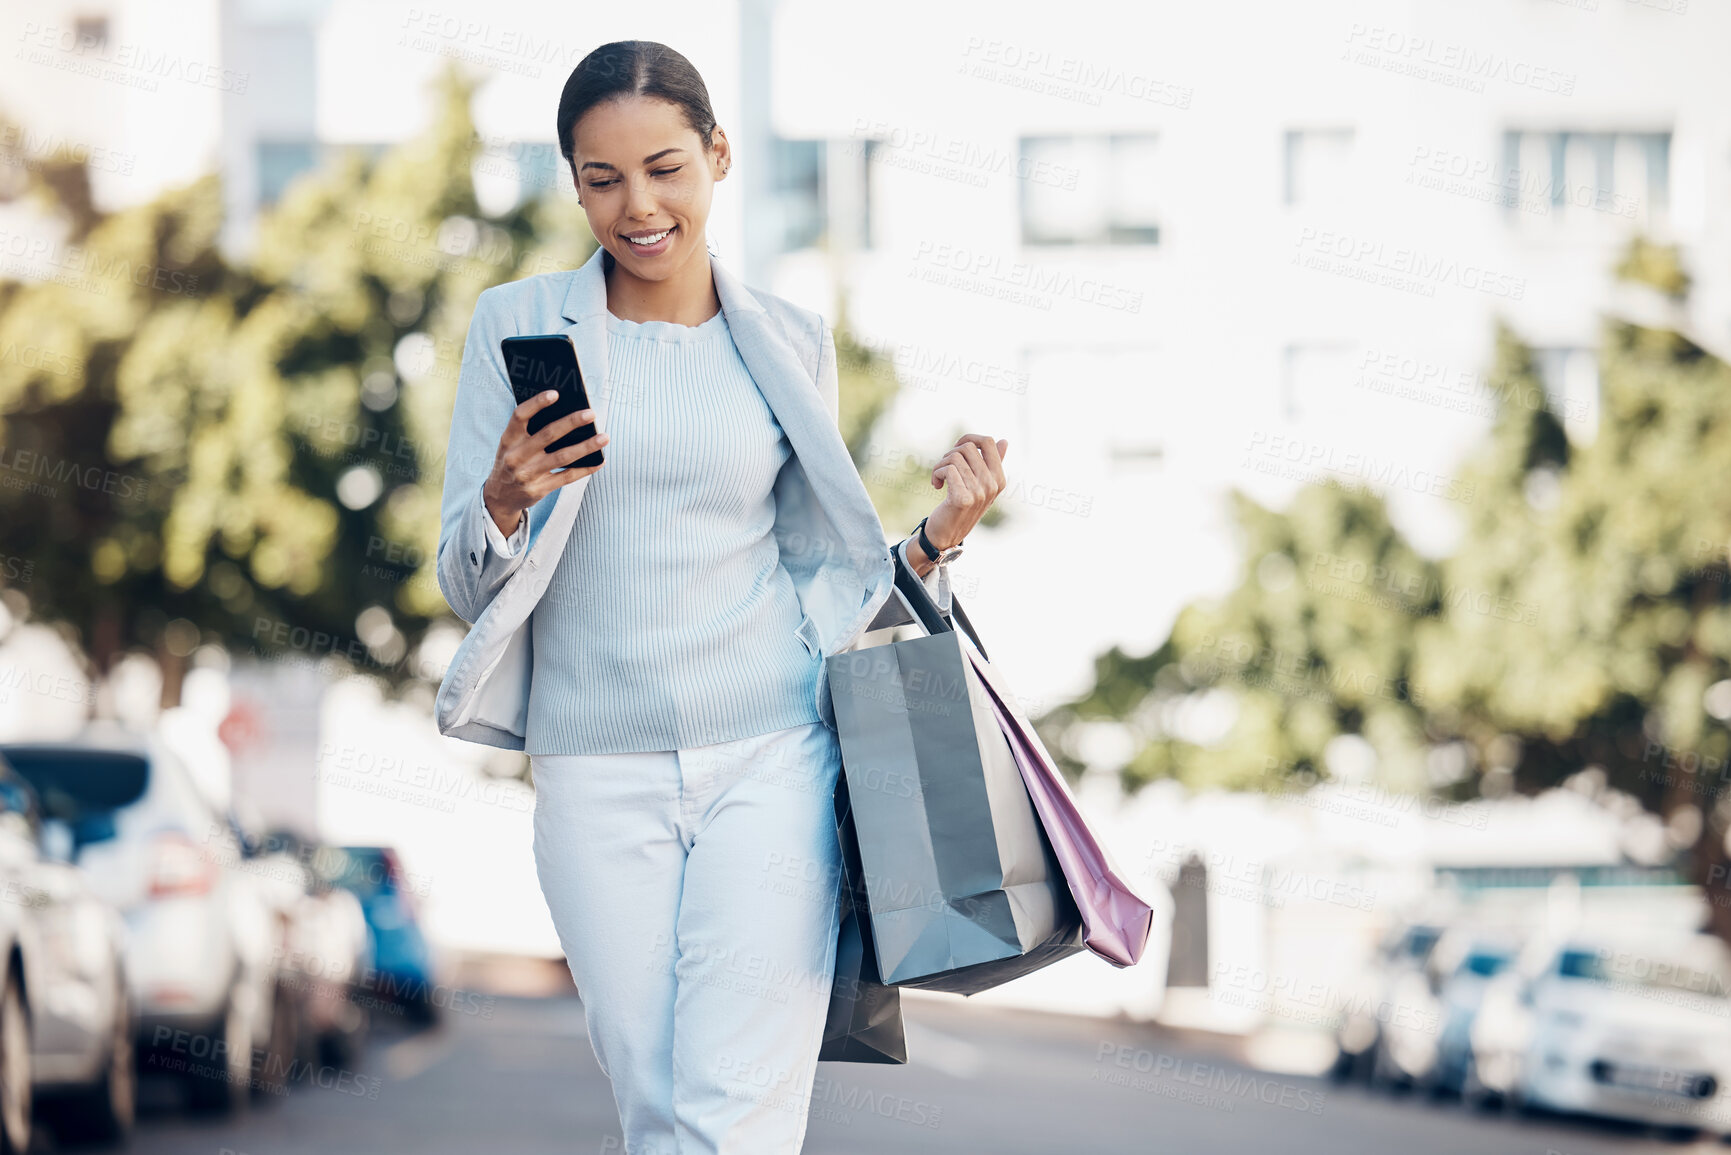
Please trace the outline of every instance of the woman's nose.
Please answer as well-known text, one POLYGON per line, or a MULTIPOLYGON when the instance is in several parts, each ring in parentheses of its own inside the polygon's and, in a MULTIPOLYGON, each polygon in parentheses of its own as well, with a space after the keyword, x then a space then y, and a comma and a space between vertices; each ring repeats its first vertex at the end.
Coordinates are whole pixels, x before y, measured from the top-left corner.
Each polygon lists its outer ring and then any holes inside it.
POLYGON ((657 207, 657 199, 648 180, 640 177, 632 180, 629 185, 627 212, 633 217, 646 219, 654 215, 657 207))

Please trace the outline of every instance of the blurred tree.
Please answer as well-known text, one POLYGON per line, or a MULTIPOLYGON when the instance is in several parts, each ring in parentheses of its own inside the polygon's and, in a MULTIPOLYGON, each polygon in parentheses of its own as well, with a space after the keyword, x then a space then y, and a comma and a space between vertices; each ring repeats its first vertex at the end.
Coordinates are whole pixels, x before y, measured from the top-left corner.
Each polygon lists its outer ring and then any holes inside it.
MULTIPOLYGON (((1498 405, 1491 429, 1462 475, 1472 494, 1454 555, 1436 564, 1414 555, 1388 523, 1379 499, 1330 485, 1307 487, 1279 514, 1233 496, 1247 560, 1238 586, 1224 598, 1186 607, 1163 645, 1141 658, 1113 649, 1098 659, 1091 691, 1039 720, 1076 771, 1083 727, 1100 723, 1128 728, 1134 753, 1120 770, 1127 787, 1168 776, 1198 785, 1276 787, 1336 771, 1327 750, 1342 735, 1363 738, 1384 787, 1453 793, 1534 792, 1572 777, 1624 792, 1665 819, 1663 843, 1626 848, 1637 857, 1659 859, 1692 846, 1700 878, 1717 886, 1714 914, 1731 931, 1725 848, 1731 813, 1723 786, 1731 776, 1731 647, 1731 367, 1677 332, 1613 320, 1606 324, 1600 357, 1601 419, 1590 443, 1570 444, 1526 349, 1507 331, 1499 333, 1491 381, 1498 405)), ((1618 268, 1621 276, 1681 301, 1689 284, 1675 250, 1638 240, 1618 268)))
POLYGON ((222 193, 214 175, 120 213, 96 214, 61 167, 16 164, 30 176, 23 194, 54 207, 65 238, 42 241, 39 279, 0 285, 0 551, 35 562, 27 592, 34 615, 71 623, 100 674, 128 647, 150 647, 165 668, 164 702, 176 700, 181 664, 198 644, 316 659, 332 653, 396 682, 416 674, 409 657, 428 624, 447 613, 433 574, 442 459, 464 332, 477 295, 492 284, 574 265, 594 248, 579 210, 535 198, 489 219, 477 208, 473 174, 485 151, 468 113, 474 82, 451 70, 439 80, 430 129, 372 162, 352 152, 295 182, 260 220, 257 253, 245 266, 231 266, 217 249, 222 193))
POLYGON ((1182 610, 1165 644, 1139 659, 1115 647, 1096 660, 1095 684, 1087 694, 1039 719, 1042 736, 1072 774, 1082 769, 1070 731, 1084 722, 1126 726, 1136 751, 1120 772, 1127 789, 1170 776, 1197 787, 1276 788, 1295 776, 1304 781, 1326 771, 1330 744, 1345 735, 1365 735, 1405 777, 1417 782, 1425 749, 1422 709, 1410 684, 1415 623, 1442 608, 1434 566, 1406 545, 1389 521, 1380 496, 1333 483, 1305 488, 1285 513, 1272 512, 1236 492, 1231 499, 1246 558, 1239 586, 1222 599, 1198 602, 1182 610))

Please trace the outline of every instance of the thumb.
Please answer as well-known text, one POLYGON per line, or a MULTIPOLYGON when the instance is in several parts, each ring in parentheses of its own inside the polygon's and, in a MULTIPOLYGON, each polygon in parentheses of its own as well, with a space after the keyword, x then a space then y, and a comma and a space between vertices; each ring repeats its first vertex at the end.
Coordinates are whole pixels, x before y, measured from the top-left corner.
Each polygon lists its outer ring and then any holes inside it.
POLYGON ((1007 455, 1008 442, 1004 439, 997 439, 997 446, 1000 459, 1007 455))

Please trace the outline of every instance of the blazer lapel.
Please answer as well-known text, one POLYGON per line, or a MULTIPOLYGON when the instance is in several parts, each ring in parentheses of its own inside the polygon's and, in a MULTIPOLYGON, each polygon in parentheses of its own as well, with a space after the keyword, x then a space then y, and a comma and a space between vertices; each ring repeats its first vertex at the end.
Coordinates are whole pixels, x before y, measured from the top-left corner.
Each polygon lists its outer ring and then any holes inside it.
POLYGON ((824 404, 813 379, 778 326, 753 295, 723 264, 711 257, 712 274, 737 349, 797 454, 814 494, 849 549, 847 564, 857 570, 889 563, 881 523, 836 424, 824 404))
MULTIPOLYGON (((782 332, 748 288, 711 255, 712 276, 734 343, 799 459, 815 496, 851 552, 846 563, 855 568, 875 567, 889 557, 880 522, 836 424, 825 407, 810 376, 782 332)), ((584 382, 600 426, 604 430, 613 387, 608 375, 604 250, 600 246, 573 276, 561 310, 569 324, 563 331, 573 340, 584 382)), ((556 491, 556 501, 562 498, 574 486, 556 491)))

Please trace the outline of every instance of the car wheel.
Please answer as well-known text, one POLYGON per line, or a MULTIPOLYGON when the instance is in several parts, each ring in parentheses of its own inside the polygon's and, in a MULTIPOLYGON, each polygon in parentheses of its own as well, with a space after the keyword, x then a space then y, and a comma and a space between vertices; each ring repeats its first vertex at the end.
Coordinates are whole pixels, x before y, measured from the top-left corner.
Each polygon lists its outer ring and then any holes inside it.
POLYGON ((30 1027, 20 981, 16 972, 9 969, 0 998, 0 1151, 7 1155, 19 1155, 28 1150, 31 1141, 33 1100, 30 1027))
POLYGON ((272 1018, 260 1075, 254 1089, 257 1096, 286 1094, 292 1066, 298 1054, 297 1008, 294 1004, 289 993, 277 987, 272 1000, 272 1018))
POLYGON ((219 1115, 241 1112, 248 1100, 253 1051, 251 1025, 236 991, 230 995, 219 1023, 220 1046, 212 1046, 208 1062, 193 1062, 183 1073, 188 1106, 197 1113, 219 1115))
POLYGON ((118 1000, 102 1077, 97 1083, 77 1093, 48 1100, 44 1105, 57 1139, 64 1143, 117 1145, 125 1142, 132 1129, 136 1114, 137 1068, 134 1027, 128 1004, 123 993, 118 1000))

